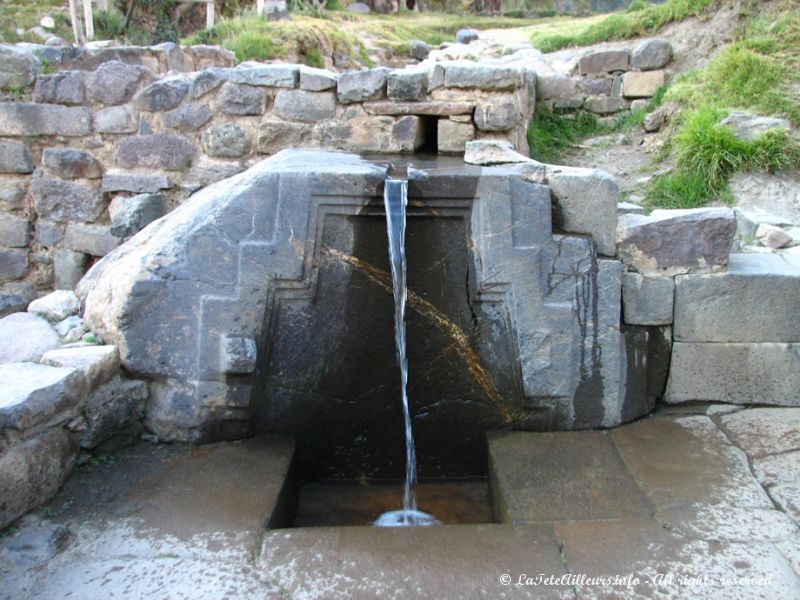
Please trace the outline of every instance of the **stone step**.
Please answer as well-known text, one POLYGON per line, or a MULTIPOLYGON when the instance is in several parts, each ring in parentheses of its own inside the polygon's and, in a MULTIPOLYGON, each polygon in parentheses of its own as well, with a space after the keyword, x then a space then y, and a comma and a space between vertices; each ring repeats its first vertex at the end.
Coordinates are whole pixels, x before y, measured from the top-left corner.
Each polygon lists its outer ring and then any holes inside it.
POLYGON ((574 598, 571 586, 514 586, 520 575, 544 573, 558 578, 567 572, 550 525, 498 525, 494 524, 409 528, 345 527, 337 528, 309 528, 271 531, 266 534, 261 547, 260 568, 272 576, 289 598, 348 598, 352 600, 387 598, 441 599, 448 598, 574 598))
POLYGON ((183 540, 210 534, 222 534, 255 551, 258 539, 265 527, 288 526, 294 511, 293 470, 295 443, 289 436, 262 436, 238 442, 214 444, 199 447, 186 457, 175 461, 155 476, 147 479, 135 489, 120 511, 126 517, 138 519, 157 531, 158 537, 165 538, 171 536, 183 540))
POLYGON ((645 495, 628 472, 608 433, 604 431, 581 431, 577 432, 537 433, 529 432, 493 432, 488 435, 490 487, 496 520, 504 523, 543 522, 649 516, 653 510, 645 495))

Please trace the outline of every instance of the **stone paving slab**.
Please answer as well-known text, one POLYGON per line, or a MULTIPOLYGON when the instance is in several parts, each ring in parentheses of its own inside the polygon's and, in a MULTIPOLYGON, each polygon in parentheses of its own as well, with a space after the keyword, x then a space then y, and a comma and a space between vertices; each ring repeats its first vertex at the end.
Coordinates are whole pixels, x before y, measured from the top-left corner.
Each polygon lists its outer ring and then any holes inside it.
POLYGON ((651 516, 652 508, 644 494, 627 471, 607 431, 581 431, 552 433, 498 432, 489 435, 490 479, 495 512, 499 522, 542 522, 546 521, 612 518, 626 516, 651 516))
POLYGON ((705 416, 683 416, 679 417, 652 417, 611 431, 609 435, 617 447, 629 471, 641 486, 657 510, 683 505, 699 504, 713 506, 772 508, 772 502, 751 473, 745 453, 731 444, 710 418, 705 416))
POLYGON ((299 600, 347 598, 351 600, 374 599, 436 599, 461 598, 495 600, 510 598, 575 598, 570 585, 544 587, 515 585, 521 575, 543 573, 560 576, 566 573, 551 527, 544 525, 463 525, 425 528, 383 528, 355 527, 278 530, 267 533, 263 541, 260 565, 290 598, 299 600))
POLYGON ((586 583, 577 582, 578 599, 640 598, 732 599, 736 598, 795 599, 800 591, 800 585, 791 567, 778 550, 770 544, 724 544, 686 539, 667 531, 651 519, 639 518, 604 521, 559 523, 553 526, 561 544, 570 572, 587 576, 586 583), (589 578, 631 575, 630 579, 618 585, 593 585, 589 578), (744 585, 741 578, 754 578, 744 585), (640 578, 637 583, 632 582, 634 577, 640 578))
POLYGON ((734 443, 747 452, 751 457, 758 458, 768 455, 786 452, 793 450, 800 450, 800 408, 786 408, 778 411, 767 408, 754 408, 721 417, 720 421, 723 429, 734 443))

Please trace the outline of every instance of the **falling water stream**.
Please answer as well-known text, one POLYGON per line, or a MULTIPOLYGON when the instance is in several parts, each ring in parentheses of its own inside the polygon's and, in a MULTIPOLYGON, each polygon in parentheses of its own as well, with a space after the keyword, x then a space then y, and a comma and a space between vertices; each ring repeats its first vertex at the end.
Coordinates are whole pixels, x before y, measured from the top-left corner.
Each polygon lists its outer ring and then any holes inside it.
POLYGON ((426 526, 439 524, 437 520, 431 515, 417 510, 413 489, 417 479, 415 448, 407 394, 408 366, 406 350, 406 335, 405 312, 407 298, 405 240, 407 197, 407 179, 387 179, 385 183, 384 200, 393 286, 395 338, 397 357, 401 375, 401 392, 406 448, 406 471, 402 510, 391 511, 381 515, 374 524, 381 527, 414 526, 426 526))

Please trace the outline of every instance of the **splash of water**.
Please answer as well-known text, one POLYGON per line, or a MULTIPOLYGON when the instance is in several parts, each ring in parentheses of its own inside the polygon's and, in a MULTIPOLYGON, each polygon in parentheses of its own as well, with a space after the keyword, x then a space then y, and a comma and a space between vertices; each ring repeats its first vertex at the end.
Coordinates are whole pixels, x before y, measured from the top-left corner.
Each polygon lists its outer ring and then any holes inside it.
POLYGON ((417 482, 416 456, 407 394, 408 368, 406 349, 406 336, 405 313, 407 294, 407 273, 405 251, 405 240, 407 197, 407 180, 387 179, 385 183, 384 198, 393 286, 396 353, 401 374, 401 390, 406 448, 406 472, 402 510, 384 513, 375 522, 375 526, 422 526, 439 524, 434 517, 418 510, 412 488, 417 482))

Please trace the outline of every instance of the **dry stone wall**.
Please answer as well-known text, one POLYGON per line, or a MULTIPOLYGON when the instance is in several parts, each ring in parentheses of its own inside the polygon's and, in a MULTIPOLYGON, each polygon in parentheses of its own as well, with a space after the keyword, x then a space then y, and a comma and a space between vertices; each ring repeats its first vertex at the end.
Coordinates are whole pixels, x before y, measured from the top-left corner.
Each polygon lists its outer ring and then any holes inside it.
POLYGON ((0 104, 0 291, 9 303, 21 304, 50 289, 72 289, 90 265, 153 220, 172 210, 196 190, 243 171, 262 157, 290 147, 321 147, 366 153, 406 153, 422 149, 444 153, 463 153, 467 141, 478 139, 507 139, 520 151, 527 151, 526 130, 534 106, 534 73, 519 67, 500 68, 458 63, 394 70, 380 68, 339 74, 297 65, 270 65, 248 62, 235 67, 232 53, 215 47, 164 44, 150 48, 109 48, 94 50, 21 45, 0 47, 0 87, 11 90, 0 104))

